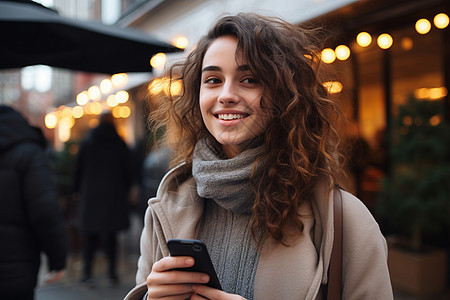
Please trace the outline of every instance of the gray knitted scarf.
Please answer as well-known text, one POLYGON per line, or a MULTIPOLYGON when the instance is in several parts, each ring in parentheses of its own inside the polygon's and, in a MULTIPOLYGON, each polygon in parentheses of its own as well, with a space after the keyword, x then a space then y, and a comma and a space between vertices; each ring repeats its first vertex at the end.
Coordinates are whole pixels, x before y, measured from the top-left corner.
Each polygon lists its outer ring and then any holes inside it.
MULTIPOLYGON (((205 209, 198 239, 203 240, 207 246, 218 276, 224 290, 229 293, 238 294, 248 299, 253 299, 254 291, 254 281, 259 258, 259 253, 256 249, 249 227, 251 209, 255 196, 251 188, 249 180, 253 163, 257 157, 263 150, 260 140, 254 142, 249 148, 233 158, 229 159, 225 158, 219 146, 203 141, 199 142, 195 148, 193 160, 193 175, 196 181, 198 194, 205 199, 205 209)), ((260 174, 262 167, 258 167, 255 172, 256 176, 260 174)))
MULTIPOLYGON (((244 213, 250 213, 254 200, 254 195, 249 180, 255 159, 262 153, 264 148, 261 144, 262 140, 259 138, 252 142, 247 149, 240 153, 235 158, 226 159, 220 147, 206 140, 202 140, 198 142, 194 150, 192 172, 197 185, 197 192, 200 197, 208 199, 212 199, 224 209, 244 213)), ((255 169, 255 176, 259 176, 262 170, 262 163, 255 169)))

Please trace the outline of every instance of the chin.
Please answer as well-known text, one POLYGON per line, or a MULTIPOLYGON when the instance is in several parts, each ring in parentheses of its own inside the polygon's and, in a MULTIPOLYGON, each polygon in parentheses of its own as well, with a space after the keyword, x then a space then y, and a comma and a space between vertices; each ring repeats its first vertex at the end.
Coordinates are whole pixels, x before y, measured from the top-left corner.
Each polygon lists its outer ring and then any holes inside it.
POLYGON ((225 138, 217 138, 216 140, 221 144, 225 146, 237 147, 245 143, 245 140, 235 137, 227 137, 225 138))

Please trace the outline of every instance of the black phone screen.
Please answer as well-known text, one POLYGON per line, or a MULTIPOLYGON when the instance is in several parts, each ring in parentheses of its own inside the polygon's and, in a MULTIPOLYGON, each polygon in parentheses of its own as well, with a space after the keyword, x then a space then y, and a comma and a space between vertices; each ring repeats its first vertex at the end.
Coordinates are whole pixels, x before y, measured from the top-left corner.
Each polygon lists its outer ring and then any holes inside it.
POLYGON ((205 244, 201 241, 197 240, 185 239, 170 239, 167 243, 168 248, 171 256, 189 256, 194 258, 195 262, 194 266, 187 268, 178 269, 178 270, 199 272, 208 274, 211 280, 205 285, 218 289, 223 290, 217 276, 205 244))

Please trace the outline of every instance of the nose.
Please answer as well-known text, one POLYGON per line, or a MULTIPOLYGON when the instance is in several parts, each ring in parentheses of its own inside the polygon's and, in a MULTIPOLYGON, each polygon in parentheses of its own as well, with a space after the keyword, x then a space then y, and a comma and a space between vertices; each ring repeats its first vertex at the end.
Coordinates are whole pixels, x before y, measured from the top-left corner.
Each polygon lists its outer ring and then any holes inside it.
POLYGON ((217 101, 222 104, 235 104, 239 102, 239 97, 238 97, 236 88, 233 83, 229 82, 226 82, 222 87, 218 98, 217 101))

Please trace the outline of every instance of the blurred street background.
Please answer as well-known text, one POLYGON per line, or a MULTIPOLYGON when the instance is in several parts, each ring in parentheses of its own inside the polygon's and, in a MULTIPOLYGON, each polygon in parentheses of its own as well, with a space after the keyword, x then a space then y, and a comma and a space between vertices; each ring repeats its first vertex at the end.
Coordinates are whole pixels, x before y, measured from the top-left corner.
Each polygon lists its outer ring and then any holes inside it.
POLYGON ((187 55, 199 39, 220 16, 230 13, 251 12, 278 16, 300 26, 321 25, 326 31, 320 56, 325 71, 334 70, 334 76, 323 78, 323 84, 340 105, 351 124, 339 133, 348 149, 346 170, 340 184, 364 203, 374 215, 389 243, 389 266, 397 300, 433 300, 450 299, 450 117, 449 93, 450 83, 450 1, 442 0, 188 0, 0 0, 0 30, 4 36, 0 50, 0 105, 8 105, 20 111, 32 125, 40 127, 49 143, 48 154, 55 174, 60 202, 65 217, 70 252, 66 274, 61 281, 51 285, 42 284, 46 267, 41 268, 37 300, 68 299, 122 299, 134 285, 140 231, 147 199, 153 193, 158 181, 150 178, 156 163, 150 158, 154 148, 154 141, 147 125, 147 117, 153 106, 182 90, 179 82, 169 83, 163 74, 166 68, 187 55), (74 162, 82 141, 90 130, 99 124, 99 115, 106 110, 112 111, 117 131, 132 152, 134 175, 133 200, 129 214, 131 227, 119 234, 119 284, 112 287, 106 277, 107 264, 103 251, 99 252, 94 264, 94 289, 80 283, 82 266, 81 251, 84 242, 77 228, 77 203, 72 190, 74 162))

